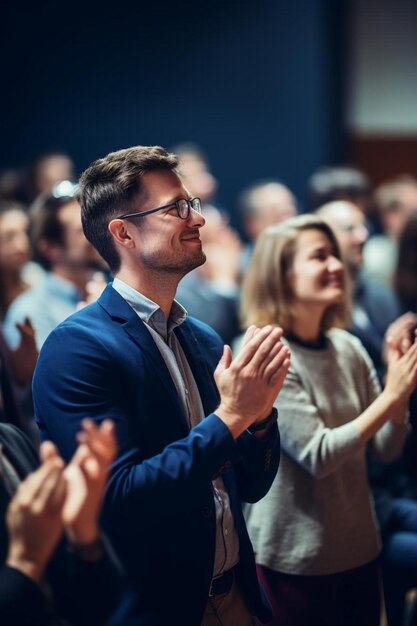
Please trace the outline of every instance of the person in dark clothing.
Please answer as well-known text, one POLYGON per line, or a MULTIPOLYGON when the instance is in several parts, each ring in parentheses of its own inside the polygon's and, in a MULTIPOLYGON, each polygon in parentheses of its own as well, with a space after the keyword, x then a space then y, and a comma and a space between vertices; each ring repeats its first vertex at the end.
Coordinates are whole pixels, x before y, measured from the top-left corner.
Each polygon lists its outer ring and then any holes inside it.
POLYGON ((116 606, 123 588, 123 575, 119 563, 106 539, 99 534, 98 517, 109 465, 116 453, 113 423, 107 422, 99 429, 87 419, 80 437, 81 442, 73 458, 66 468, 54 445, 50 442, 42 443, 40 464, 35 450, 25 435, 16 427, 10 424, 0 423, 0 622, 2 626, 17 625, 43 626, 60 623, 92 626, 102 624, 116 606), (61 540, 65 528, 67 539, 61 540))

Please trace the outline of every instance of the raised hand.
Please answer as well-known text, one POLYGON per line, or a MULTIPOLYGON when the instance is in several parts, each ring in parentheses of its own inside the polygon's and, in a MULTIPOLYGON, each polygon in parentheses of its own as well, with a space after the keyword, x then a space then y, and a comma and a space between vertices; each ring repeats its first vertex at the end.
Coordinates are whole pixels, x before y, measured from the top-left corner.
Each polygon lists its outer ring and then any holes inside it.
POLYGON ((11 363, 14 375, 16 380, 19 385, 25 385, 31 380, 36 364, 38 356, 38 351, 36 343, 36 335, 35 330, 29 318, 27 316, 22 323, 15 323, 20 335, 20 341, 18 346, 15 350, 11 352, 11 363))
MULTIPOLYGON (((28 476, 20 485, 9 506, 6 516, 6 524, 9 536, 9 551, 6 561, 7 565, 19 570, 37 582, 41 580, 46 566, 62 535, 64 526, 62 518, 62 513, 66 497, 67 487, 63 474, 64 463, 57 454, 55 449, 55 453, 50 453, 39 469, 28 476)), ((41 450, 48 450, 52 444, 46 442, 41 446, 41 450)))
POLYGON ((98 522, 101 504, 108 477, 110 466, 117 454, 114 423, 106 419, 99 427, 91 419, 85 419, 82 423, 83 430, 78 435, 79 446, 64 473, 68 491, 63 512, 63 518, 69 539, 76 545, 87 545, 97 541, 99 534, 98 522))
POLYGON ((391 395, 394 400, 402 404, 407 403, 411 394, 417 386, 417 341, 415 340, 405 353, 400 356, 401 352, 399 350, 396 355, 392 355, 388 367, 385 388, 385 392, 391 395))
POLYGON ((282 328, 268 326, 262 329, 251 326, 247 331, 243 342, 243 346, 238 356, 233 360, 230 348, 225 346, 223 355, 215 372, 215 379, 221 398, 220 405, 216 413, 226 424, 234 437, 238 436, 252 424, 263 420, 270 414, 274 402, 284 382, 290 363, 290 354, 288 349, 280 340, 283 334, 282 328))
POLYGON ((385 334, 384 339, 383 355, 384 361, 388 366, 391 360, 395 360, 409 349, 413 342, 414 332, 417 327, 417 314, 411 312, 407 312, 396 319, 388 328, 385 334))

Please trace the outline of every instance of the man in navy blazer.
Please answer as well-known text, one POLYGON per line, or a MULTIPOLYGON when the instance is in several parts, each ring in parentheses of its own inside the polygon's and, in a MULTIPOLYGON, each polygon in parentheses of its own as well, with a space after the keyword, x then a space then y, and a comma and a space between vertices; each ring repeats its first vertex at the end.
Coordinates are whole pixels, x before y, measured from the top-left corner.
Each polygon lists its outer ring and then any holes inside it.
POLYGON ((279 465, 279 437, 273 405, 289 367, 289 351, 280 341, 283 332, 277 328, 249 328, 242 351, 234 359, 213 329, 187 316, 185 310, 173 299, 181 276, 205 261, 198 230, 204 225, 199 198, 191 198, 177 172, 178 159, 161 148, 139 146, 113 153, 93 163, 81 178, 79 195, 85 234, 109 264, 115 278, 97 302, 74 314, 53 331, 43 346, 34 379, 35 412, 42 438, 52 438, 66 460, 73 453, 81 420, 88 416, 99 422, 110 417, 116 424, 120 452, 112 471, 103 508, 103 523, 130 577, 131 594, 111 623, 115 624, 244 626, 252 623, 252 614, 267 622, 271 615, 257 581, 253 555, 239 501, 255 502, 264 496, 271 485, 279 465))

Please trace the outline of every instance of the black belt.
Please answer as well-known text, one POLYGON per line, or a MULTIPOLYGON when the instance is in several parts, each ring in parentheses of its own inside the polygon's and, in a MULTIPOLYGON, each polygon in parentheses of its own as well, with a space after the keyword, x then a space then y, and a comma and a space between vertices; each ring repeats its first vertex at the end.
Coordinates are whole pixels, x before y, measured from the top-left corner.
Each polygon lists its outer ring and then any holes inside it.
POLYGON ((222 594, 228 593, 232 587, 234 580, 234 568, 231 569, 218 576, 212 579, 209 589, 209 597, 222 594))

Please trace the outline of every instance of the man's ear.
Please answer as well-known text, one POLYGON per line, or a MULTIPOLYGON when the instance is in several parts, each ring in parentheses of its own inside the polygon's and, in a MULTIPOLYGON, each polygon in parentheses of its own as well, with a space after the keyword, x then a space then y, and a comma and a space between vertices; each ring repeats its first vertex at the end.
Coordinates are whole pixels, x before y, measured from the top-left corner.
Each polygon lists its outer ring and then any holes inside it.
POLYGON ((131 225, 124 220, 116 218, 110 221, 108 225, 108 229, 115 241, 115 243, 125 248, 135 248, 135 242, 131 234, 131 225))

